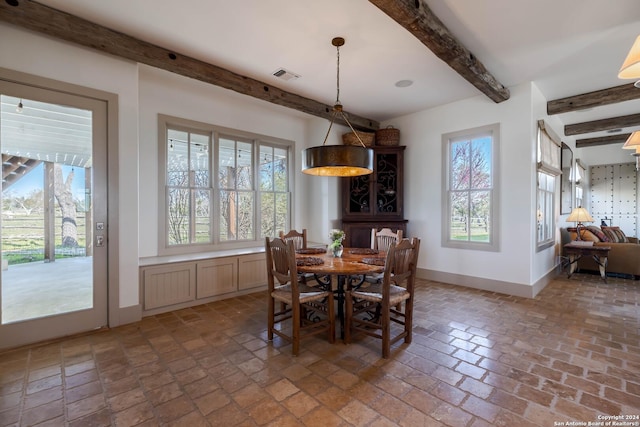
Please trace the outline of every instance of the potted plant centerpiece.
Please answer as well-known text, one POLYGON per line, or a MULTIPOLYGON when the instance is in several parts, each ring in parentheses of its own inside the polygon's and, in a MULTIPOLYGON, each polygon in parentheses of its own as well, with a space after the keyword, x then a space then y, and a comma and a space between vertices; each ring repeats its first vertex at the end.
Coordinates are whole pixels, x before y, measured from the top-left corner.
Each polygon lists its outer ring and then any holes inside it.
POLYGON ((343 251, 343 247, 342 242, 345 237, 345 231, 337 229, 332 229, 329 234, 331 241, 329 247, 334 257, 341 257, 343 251))

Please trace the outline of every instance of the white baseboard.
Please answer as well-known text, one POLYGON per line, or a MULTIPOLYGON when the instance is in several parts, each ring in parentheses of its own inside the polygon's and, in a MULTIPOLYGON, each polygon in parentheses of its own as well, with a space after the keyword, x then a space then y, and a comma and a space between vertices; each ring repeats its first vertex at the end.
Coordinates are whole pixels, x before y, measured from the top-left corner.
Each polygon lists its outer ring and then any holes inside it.
POLYGON ((425 269, 418 268, 416 274, 418 278, 467 287, 521 297, 528 298, 533 298, 558 274, 555 269, 551 271, 544 277, 532 285, 523 284, 476 277, 425 269))

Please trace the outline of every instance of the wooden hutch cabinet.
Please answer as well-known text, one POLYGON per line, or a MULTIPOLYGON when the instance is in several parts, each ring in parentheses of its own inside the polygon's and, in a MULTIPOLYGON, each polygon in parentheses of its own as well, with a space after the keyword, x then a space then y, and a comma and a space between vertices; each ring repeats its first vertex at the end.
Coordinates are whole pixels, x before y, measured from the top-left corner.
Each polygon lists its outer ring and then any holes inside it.
POLYGON ((348 178, 341 178, 342 192, 342 226, 346 234, 344 245, 348 247, 370 247, 371 229, 375 227, 379 229, 385 227, 395 230, 402 229, 406 235, 406 225, 408 221, 404 219, 403 200, 403 167, 405 146, 374 146, 374 170, 372 174, 348 178))

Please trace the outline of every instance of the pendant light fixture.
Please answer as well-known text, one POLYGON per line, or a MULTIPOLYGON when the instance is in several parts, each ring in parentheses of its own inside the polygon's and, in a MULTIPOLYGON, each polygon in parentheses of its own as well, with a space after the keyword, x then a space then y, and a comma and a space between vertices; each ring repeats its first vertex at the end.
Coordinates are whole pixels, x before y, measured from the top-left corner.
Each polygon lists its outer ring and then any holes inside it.
POLYGON ((302 173, 319 176, 337 176, 344 177, 365 175, 373 172, 373 150, 366 147, 344 113, 339 98, 340 87, 339 80, 340 59, 339 48, 344 45, 345 41, 341 36, 332 39, 332 44, 337 50, 337 92, 336 101, 332 110, 329 128, 322 145, 308 148, 302 151, 302 173), (354 133, 361 145, 326 145, 332 126, 337 116, 341 116, 354 133))

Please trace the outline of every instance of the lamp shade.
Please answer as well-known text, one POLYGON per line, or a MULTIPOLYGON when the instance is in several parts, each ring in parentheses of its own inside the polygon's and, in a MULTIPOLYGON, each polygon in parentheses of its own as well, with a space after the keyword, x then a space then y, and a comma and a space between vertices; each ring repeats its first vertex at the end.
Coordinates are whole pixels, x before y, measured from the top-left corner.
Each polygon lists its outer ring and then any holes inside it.
POLYGON ((625 149, 636 149, 636 152, 638 147, 640 147, 640 131, 634 131, 629 137, 626 141, 622 148, 625 149))
POLYGON ((630 50, 617 76, 621 79, 640 79, 640 36, 638 36, 635 41, 630 50))
POLYGON ((309 175, 322 176, 340 176, 344 177, 364 175, 369 174, 373 172, 373 150, 363 146, 341 145, 323 145, 308 148, 302 151, 302 172, 309 175))
POLYGON ((578 207, 573 209, 566 221, 569 222, 593 222, 594 220, 585 208, 581 207, 578 207))

